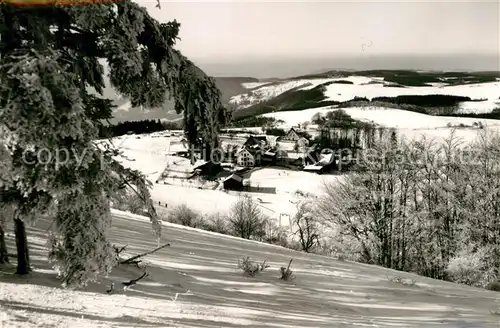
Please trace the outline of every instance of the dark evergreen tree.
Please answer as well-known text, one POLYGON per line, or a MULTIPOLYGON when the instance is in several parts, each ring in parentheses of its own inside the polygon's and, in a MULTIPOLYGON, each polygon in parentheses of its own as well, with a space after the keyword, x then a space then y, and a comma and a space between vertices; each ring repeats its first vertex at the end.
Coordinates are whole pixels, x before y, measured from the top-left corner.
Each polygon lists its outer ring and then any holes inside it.
POLYGON ((99 60, 108 61, 111 83, 117 92, 130 99, 133 107, 142 106, 151 107, 160 106, 170 95, 175 99, 176 111, 184 113, 187 133, 191 142, 198 140, 212 147, 217 145, 220 120, 225 114, 215 82, 174 48, 180 25, 176 22, 160 23, 153 19, 144 8, 129 0, 119 2, 92 5, 20 7, 4 4, 0 6, 0 80, 0 139, 3 149, 1 178, 0 187, 3 200, 15 207, 15 215, 7 219, 15 219, 18 245, 18 273, 29 272, 25 224, 36 217, 49 216, 55 219, 50 255, 62 276, 64 285, 75 286, 83 285, 110 271, 114 264, 114 255, 106 232, 111 223, 109 198, 125 185, 135 190, 146 204, 156 233, 160 236, 160 224, 150 199, 147 180, 139 172, 123 168, 113 157, 118 153, 110 148, 102 149, 96 146, 95 141, 104 122, 112 117, 113 106, 110 100, 102 98, 104 69, 99 60), (70 150, 62 162, 39 157, 40 152, 53 155, 60 149, 70 150), (97 96, 90 93, 91 87, 98 92, 97 96))

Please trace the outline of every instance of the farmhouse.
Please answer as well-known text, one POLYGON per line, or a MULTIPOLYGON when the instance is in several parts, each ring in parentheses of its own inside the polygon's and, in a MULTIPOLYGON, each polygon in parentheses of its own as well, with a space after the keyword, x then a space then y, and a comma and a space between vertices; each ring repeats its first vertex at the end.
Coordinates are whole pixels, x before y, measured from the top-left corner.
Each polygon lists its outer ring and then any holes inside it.
POLYGON ((223 180, 223 186, 225 190, 230 190, 239 191, 243 190, 243 177, 240 177, 242 176, 236 174, 232 174, 223 180))
POLYGON ((237 165, 244 167, 252 167, 258 164, 260 164, 262 151, 261 150, 257 145, 252 146, 254 147, 242 147, 236 154, 236 161, 237 165))
POLYGON ((329 153, 331 154, 323 154, 319 155, 320 159, 317 163, 305 166, 303 170, 307 172, 314 172, 320 174, 325 172, 333 168, 338 164, 338 160, 335 157, 333 153, 329 153))
POLYGON ((296 142, 300 140, 301 139, 305 139, 308 143, 309 135, 304 131, 302 131, 292 127, 287 133, 285 136, 279 138, 279 141, 287 141, 296 142))
POLYGON ((215 175, 221 171, 222 171, 222 167, 220 163, 216 163, 212 161, 205 161, 207 162, 202 162, 198 165, 193 168, 194 172, 200 175, 206 176, 215 175))
POLYGON ((254 136, 252 135, 245 141, 244 146, 248 147, 252 147, 257 145, 260 146, 264 146, 268 144, 267 136, 265 135, 256 135, 254 136))
POLYGON ((183 179, 187 180, 192 178, 196 175, 201 171, 207 170, 211 166, 205 161, 197 160, 194 165, 190 165, 190 160, 186 158, 179 157, 169 162, 160 177, 160 180, 170 178, 179 179, 183 179))
POLYGON ((272 165, 276 164, 277 158, 277 152, 275 151, 269 150, 265 152, 264 153, 262 156, 262 162, 263 164, 272 165))

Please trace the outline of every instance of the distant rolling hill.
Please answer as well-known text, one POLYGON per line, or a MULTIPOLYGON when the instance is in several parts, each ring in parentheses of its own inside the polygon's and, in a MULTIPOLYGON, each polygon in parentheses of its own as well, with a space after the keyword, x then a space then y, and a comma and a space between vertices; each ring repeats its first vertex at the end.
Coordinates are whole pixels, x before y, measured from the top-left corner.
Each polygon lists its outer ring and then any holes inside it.
MULTIPOLYGON (((339 70, 331 70, 326 72, 280 79, 275 78, 261 79, 249 77, 215 77, 216 83, 222 94, 222 102, 233 110, 233 115, 235 119, 258 115, 266 113, 287 110, 298 110, 329 105, 349 100, 357 96, 367 97, 366 92, 371 95, 373 87, 378 90, 376 96, 407 94, 411 91, 420 94, 442 93, 446 90, 455 95, 454 87, 476 84, 491 83, 497 82, 500 78, 500 72, 448 72, 426 71, 396 70, 369 70, 361 71, 339 70), (344 99, 347 94, 352 95, 350 99, 344 99)), ((152 108, 132 108, 129 101, 118 96, 107 80, 104 96, 114 100, 117 107, 112 123, 135 120, 154 119, 177 120, 182 118, 182 114, 175 113, 173 100, 168 100, 162 107, 152 108)))
MULTIPOLYGON (((128 99, 120 97, 118 94, 110 84, 108 79, 105 80, 106 86, 104 89, 103 96, 107 98, 112 99, 117 107, 114 113, 114 117, 111 121, 111 123, 116 123, 126 121, 133 121, 151 119, 157 119, 176 120, 182 118, 182 114, 177 114, 174 109, 174 100, 167 100, 162 107, 150 108, 146 108, 142 109, 137 107, 132 107, 130 102, 128 99)), ((259 79, 248 77, 215 77, 217 87, 221 90, 223 103, 227 104, 232 97, 246 92, 249 90, 242 85, 245 83, 258 83, 259 79)))
POLYGON ((215 77, 217 87, 221 90, 223 103, 228 103, 231 97, 244 93, 248 91, 243 85, 243 83, 256 83, 260 81, 256 78, 246 77, 215 77))
POLYGON ((368 101, 372 99, 403 105, 412 105, 422 112, 428 112, 421 104, 423 100, 434 103, 425 107, 442 107, 452 114, 468 114, 492 116, 498 115, 491 112, 500 106, 499 99, 500 72, 451 72, 395 70, 347 71, 334 70, 326 72, 282 79, 250 89, 246 92, 231 98, 229 102, 233 112, 233 119, 244 119, 263 114, 284 111, 292 111, 343 104, 357 98, 368 101), (442 101, 445 97, 453 104, 449 104, 442 101), (472 99, 459 99, 460 96, 472 99), (456 102, 461 102, 458 108, 456 102))

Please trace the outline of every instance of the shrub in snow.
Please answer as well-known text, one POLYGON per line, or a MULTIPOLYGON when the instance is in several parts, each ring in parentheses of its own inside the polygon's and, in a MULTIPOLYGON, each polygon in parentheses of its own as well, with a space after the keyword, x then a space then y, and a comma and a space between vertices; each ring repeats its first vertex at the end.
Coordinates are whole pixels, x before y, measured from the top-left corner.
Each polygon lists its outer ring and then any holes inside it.
MULTIPOLYGON (((293 249, 295 245, 290 241, 289 236, 289 229, 286 227, 273 227, 273 229, 266 234, 265 239, 264 241, 267 243, 293 249)), ((299 245, 295 248, 299 249, 299 245)))
POLYGON ((404 278, 400 276, 396 276, 391 278, 388 277, 388 280, 394 283, 396 283, 405 286, 412 287, 416 285, 416 280, 404 278))
POLYGON ((190 208, 186 204, 182 204, 175 207, 170 211, 167 217, 167 221, 173 223, 191 227, 196 228, 203 226, 203 221, 200 214, 190 208))
POLYGON ((203 229, 209 231, 224 234, 229 234, 230 230, 227 216, 224 215, 220 213, 216 213, 208 217, 208 218, 203 224, 203 229))
POLYGON ((494 281, 489 283, 488 283, 485 288, 488 290, 493 291, 500 292, 500 281, 494 281))
POLYGON ((340 260, 358 261, 362 263, 360 255, 362 252, 360 242, 354 238, 343 233, 343 229, 326 227, 322 226, 321 229, 321 236, 319 240, 318 245, 315 250, 315 253, 336 258, 340 260))
POLYGON ((238 260, 238 268, 242 270, 244 274, 253 277, 267 268, 271 267, 264 261, 260 263, 253 261, 248 256, 245 258, 241 258, 243 259, 238 260))
POLYGON ((290 281, 294 279, 295 279, 295 275, 291 269, 290 268, 292 260, 292 258, 289 262, 287 267, 282 267, 280 268, 280 272, 281 276, 280 279, 286 281, 290 281))
POLYGON ((116 209, 128 212, 139 215, 145 215, 146 207, 144 201, 133 191, 128 188, 121 193, 118 193, 111 198, 111 206, 116 209))
POLYGON ((487 283, 489 279, 490 273, 487 267, 488 252, 484 247, 474 252, 468 249, 462 251, 455 257, 450 260, 446 268, 446 272, 452 281, 458 283, 479 287, 484 287, 487 283))

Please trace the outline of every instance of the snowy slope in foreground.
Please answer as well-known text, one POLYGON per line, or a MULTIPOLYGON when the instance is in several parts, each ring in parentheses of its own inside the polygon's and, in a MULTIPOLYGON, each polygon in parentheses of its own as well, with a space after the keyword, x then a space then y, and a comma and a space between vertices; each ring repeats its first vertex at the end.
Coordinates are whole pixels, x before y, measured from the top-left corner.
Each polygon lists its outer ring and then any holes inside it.
MULTIPOLYGON (((338 261, 325 257, 295 252, 274 246, 246 241, 169 224, 165 228, 165 237, 172 245, 147 257, 149 276, 126 292, 120 291, 110 295, 106 294, 109 281, 125 281, 141 275, 141 269, 129 267, 115 269, 107 281, 87 287, 86 291, 68 291, 59 288, 55 275, 41 259, 45 251, 41 244, 34 245, 32 257, 36 268, 32 278, 21 278, 4 274, 0 276, 0 327, 36 327, 230 327, 354 327, 498 327, 498 317, 492 314, 500 305, 497 293, 434 280, 372 266, 338 261), (258 260, 267 260, 271 267, 255 278, 243 277, 236 268, 237 259, 246 255, 258 260), (278 279, 278 268, 290 260, 297 277, 293 282, 283 282, 278 279), (395 276, 416 279, 416 286, 409 287, 388 281, 395 276)), ((151 228, 146 219, 132 215, 115 213, 111 237, 118 245, 129 244, 130 255, 154 248, 156 244, 151 237, 151 228)), ((36 227, 30 228, 29 235, 43 234, 49 222, 39 222, 36 227)))

